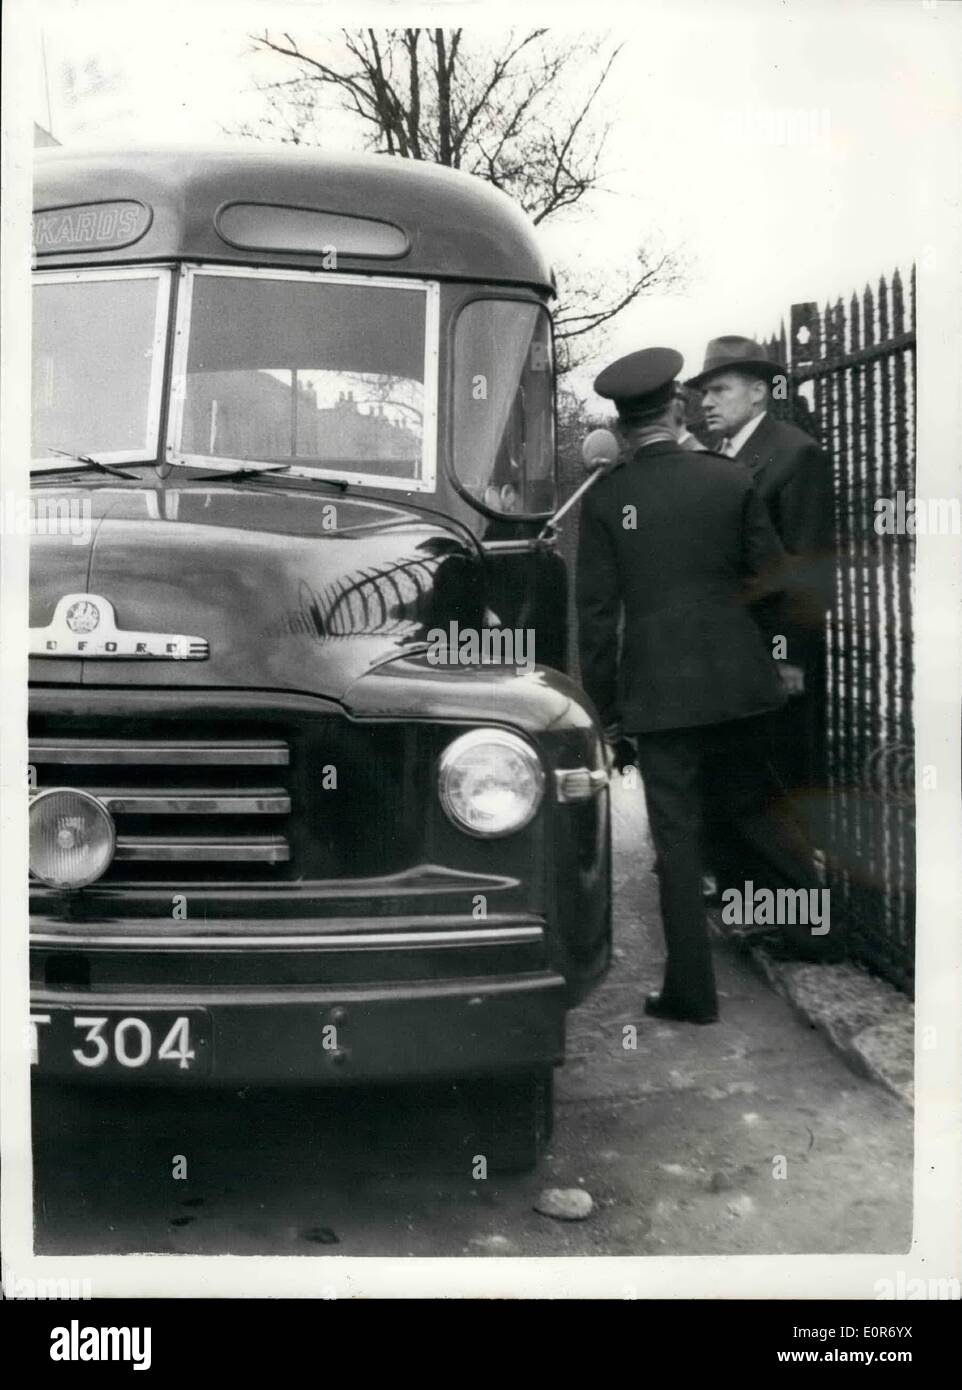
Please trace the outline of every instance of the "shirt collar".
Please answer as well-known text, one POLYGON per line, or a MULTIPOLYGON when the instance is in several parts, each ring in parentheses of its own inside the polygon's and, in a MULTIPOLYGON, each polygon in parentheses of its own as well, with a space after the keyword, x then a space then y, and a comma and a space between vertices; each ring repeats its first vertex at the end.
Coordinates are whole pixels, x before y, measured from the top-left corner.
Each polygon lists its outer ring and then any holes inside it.
POLYGON ((736 454, 743 446, 759 426, 765 418, 766 412, 762 413, 748 421, 729 441, 732 452, 736 454))
POLYGON ((655 426, 642 432, 638 432, 631 444, 634 452, 644 447, 662 443, 677 443, 677 434, 666 426, 655 426))

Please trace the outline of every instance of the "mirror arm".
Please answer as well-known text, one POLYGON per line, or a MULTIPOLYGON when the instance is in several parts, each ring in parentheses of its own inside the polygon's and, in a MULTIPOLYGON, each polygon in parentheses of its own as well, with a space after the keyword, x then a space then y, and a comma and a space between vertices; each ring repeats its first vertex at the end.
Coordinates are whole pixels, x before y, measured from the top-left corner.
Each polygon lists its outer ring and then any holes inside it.
POLYGON ((582 497, 607 470, 603 465, 593 470, 582 482, 576 490, 558 510, 545 522, 543 527, 536 539, 538 543, 552 544, 556 537, 558 522, 582 497))

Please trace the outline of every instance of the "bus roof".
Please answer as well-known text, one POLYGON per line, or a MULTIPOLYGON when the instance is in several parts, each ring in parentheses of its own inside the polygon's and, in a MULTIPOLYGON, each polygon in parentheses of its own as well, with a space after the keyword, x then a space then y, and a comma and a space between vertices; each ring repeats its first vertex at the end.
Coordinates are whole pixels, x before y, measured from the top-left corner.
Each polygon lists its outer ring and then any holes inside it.
POLYGON ((84 151, 59 148, 36 151, 34 235, 39 267, 143 263, 175 259, 329 269, 332 246, 337 268, 410 276, 524 284, 554 292, 554 278, 529 219, 509 197, 479 178, 429 163, 376 155, 340 155, 280 146, 84 151))

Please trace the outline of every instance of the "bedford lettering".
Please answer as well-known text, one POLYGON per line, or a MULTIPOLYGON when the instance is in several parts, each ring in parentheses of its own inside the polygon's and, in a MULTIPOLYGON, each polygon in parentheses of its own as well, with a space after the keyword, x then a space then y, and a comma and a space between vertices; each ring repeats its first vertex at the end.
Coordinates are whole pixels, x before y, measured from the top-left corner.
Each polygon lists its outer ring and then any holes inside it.
POLYGON ((61 1326, 52 1329, 50 1356, 53 1361, 131 1361, 135 1370, 149 1369, 151 1364, 151 1329, 147 1327, 81 1327, 76 1319, 70 1322, 69 1327, 61 1326))

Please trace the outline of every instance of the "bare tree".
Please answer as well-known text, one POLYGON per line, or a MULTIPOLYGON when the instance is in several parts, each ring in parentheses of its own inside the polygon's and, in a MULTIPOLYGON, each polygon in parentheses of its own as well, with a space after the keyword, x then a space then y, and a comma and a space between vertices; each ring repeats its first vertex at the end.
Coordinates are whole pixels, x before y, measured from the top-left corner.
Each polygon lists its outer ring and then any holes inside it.
MULTIPOLYGON (((251 36, 256 51, 274 54, 290 63, 294 76, 260 86, 268 106, 263 119, 234 133, 304 145, 322 144, 332 105, 358 122, 370 148, 386 154, 442 164, 477 175, 509 194, 538 224, 574 208, 589 194, 603 188, 602 156, 610 125, 600 116, 598 99, 622 46, 597 37, 553 39, 545 28, 508 33, 498 46, 482 39, 466 40, 464 29, 378 29, 341 30, 338 41, 328 38, 304 48, 290 33, 251 36)), ((562 309, 555 322, 561 372, 568 371, 590 354, 593 334, 641 295, 676 283, 681 270, 674 253, 641 248, 633 262, 617 275, 587 276, 582 268, 559 268, 562 309)))
POLYGON ((578 393, 562 383, 557 390, 557 451, 561 500, 565 500, 585 478, 585 467, 582 460, 581 446, 585 436, 592 430, 611 423, 603 414, 594 414, 578 393))
POLYGON ((563 266, 558 267, 559 309, 554 319, 559 374, 563 375, 595 357, 601 330, 638 297, 657 291, 663 293, 680 286, 684 276, 681 256, 673 251, 653 244, 639 247, 631 264, 618 273, 563 266))

